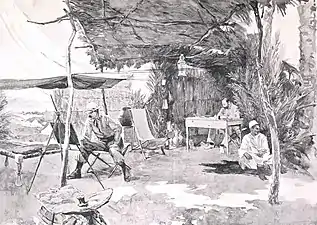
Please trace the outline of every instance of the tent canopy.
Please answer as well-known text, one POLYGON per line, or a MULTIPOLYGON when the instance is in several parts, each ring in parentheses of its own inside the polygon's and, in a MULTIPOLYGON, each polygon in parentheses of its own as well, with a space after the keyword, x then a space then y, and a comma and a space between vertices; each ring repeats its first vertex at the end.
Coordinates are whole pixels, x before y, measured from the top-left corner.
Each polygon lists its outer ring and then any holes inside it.
MULTIPOLYGON (((0 56, 1 60, 0 81, 0 89, 4 90, 13 89, 40 88, 47 89, 64 88, 68 88, 66 69, 66 50, 68 41, 71 31, 71 27, 68 21, 43 26, 28 22, 28 20, 43 21, 53 20, 64 14, 62 9, 65 7, 61 0, 56 1, 44 0, 37 1, 29 0, 0 0, 0 56)), ((110 88, 130 76, 125 73, 96 73, 95 68, 89 63, 90 59, 86 54, 86 49, 78 49, 74 47, 83 45, 77 36, 72 49, 72 79, 74 84, 74 88, 79 89, 110 88), (77 73, 94 72, 86 75, 81 75, 77 73)))
MULTIPOLYGON (((60 76, 58 77, 47 78, 37 79, 20 80, 12 79, 0 79, 0 90, 24 89, 29 88, 55 89, 63 89, 68 87, 67 76, 60 76)), ((72 75, 72 79, 73 83, 75 89, 87 89, 85 90, 100 88, 110 88, 112 87, 121 81, 127 79, 122 77, 120 78, 110 78, 109 76, 105 77, 93 77, 82 75, 72 75)))

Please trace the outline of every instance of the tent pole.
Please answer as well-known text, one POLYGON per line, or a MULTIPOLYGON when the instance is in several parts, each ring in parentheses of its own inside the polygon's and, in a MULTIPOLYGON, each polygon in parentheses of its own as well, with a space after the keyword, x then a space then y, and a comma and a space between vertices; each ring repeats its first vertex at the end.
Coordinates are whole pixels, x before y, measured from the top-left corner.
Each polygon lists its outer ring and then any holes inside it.
POLYGON ((103 104, 106 116, 107 115, 108 115, 107 103, 106 102, 105 91, 103 87, 101 90, 102 94, 103 104))
MULTIPOLYGON (((71 60, 71 50, 74 39, 77 32, 75 24, 73 17, 70 13, 71 12, 67 12, 70 22, 72 26, 72 31, 71 35, 69 39, 67 50, 67 79, 69 91, 69 97, 67 110, 67 114, 65 124, 65 137, 63 149, 63 157, 61 174, 60 183, 61 187, 65 186, 67 182, 66 181, 68 162, 68 157, 70 138, 70 129, 71 117, 73 106, 74 92, 74 88, 72 79, 71 60)), ((69 0, 66 0, 66 4, 69 10, 71 10, 69 2, 69 0)))

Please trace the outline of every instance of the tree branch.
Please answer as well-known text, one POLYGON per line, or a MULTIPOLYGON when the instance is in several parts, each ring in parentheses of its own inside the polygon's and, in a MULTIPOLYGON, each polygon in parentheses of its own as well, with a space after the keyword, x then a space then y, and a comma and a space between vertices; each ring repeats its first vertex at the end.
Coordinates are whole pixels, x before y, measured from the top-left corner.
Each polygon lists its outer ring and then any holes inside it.
POLYGON ((232 10, 230 12, 224 19, 214 24, 203 34, 201 38, 194 43, 193 42, 192 46, 197 45, 198 45, 212 34, 213 29, 217 27, 222 26, 226 24, 227 24, 228 20, 230 20, 234 14, 238 11, 244 6, 243 4, 239 4, 232 10))
POLYGON ((128 24, 125 22, 124 22, 120 25, 127 27, 133 26, 135 28, 147 29, 153 31, 157 33, 159 33, 163 34, 165 32, 163 31, 159 31, 159 30, 152 27, 151 26, 141 25, 131 24, 133 23, 129 20, 128 19, 128 24))
POLYGON ((312 103, 310 104, 304 105, 300 107, 296 108, 296 110, 299 110, 310 107, 316 107, 317 104, 316 103, 312 103))
POLYGON ((130 20, 129 22, 133 31, 133 33, 136 37, 136 39, 140 40, 145 43, 145 42, 142 37, 138 34, 137 33, 132 23, 131 22, 130 20))
MULTIPOLYGON (((129 17, 129 21, 130 20, 141 23, 149 23, 149 24, 165 26, 170 25, 170 26, 177 25, 202 25, 204 26, 207 24, 202 22, 197 21, 183 20, 164 21, 156 20, 138 19, 135 18, 129 17)), ((108 21, 114 23, 119 23, 119 21, 111 21, 113 20, 121 18, 122 17, 116 16, 110 16, 112 17, 98 18, 94 18, 86 21, 89 22, 104 21, 108 21)), ((215 25, 212 23, 208 23, 207 25, 215 25)))
POLYGON ((207 25, 204 20, 199 10, 197 8, 197 12, 203 24, 204 23, 207 27, 207 25))
POLYGON ((203 4, 200 0, 197 0, 197 2, 201 8, 202 8, 212 17, 215 22, 216 20, 216 18, 209 9, 205 6, 203 4))
POLYGON ((103 17, 107 16, 106 15, 106 9, 105 4, 105 0, 101 0, 101 3, 103 11, 103 17))
POLYGON ((76 46, 75 49, 80 49, 87 48, 91 48, 91 45, 86 45, 84 46, 76 46))
POLYGON ((98 59, 98 54, 95 46, 92 41, 87 35, 86 31, 80 21, 76 16, 75 19, 76 17, 76 21, 82 32, 82 33, 86 40, 88 45, 91 47, 96 63, 100 64, 99 57, 98 59))
POLYGON ((32 23, 39 25, 45 25, 55 23, 60 23, 60 22, 65 20, 69 20, 69 19, 68 15, 63 15, 65 16, 58 17, 57 19, 49 21, 43 22, 39 22, 35 21, 27 20, 27 22, 32 23))
POLYGON ((125 15, 123 17, 120 21, 118 25, 120 25, 123 21, 129 17, 129 15, 137 10, 140 4, 142 4, 144 0, 140 0, 135 6, 134 8, 133 8, 125 15))

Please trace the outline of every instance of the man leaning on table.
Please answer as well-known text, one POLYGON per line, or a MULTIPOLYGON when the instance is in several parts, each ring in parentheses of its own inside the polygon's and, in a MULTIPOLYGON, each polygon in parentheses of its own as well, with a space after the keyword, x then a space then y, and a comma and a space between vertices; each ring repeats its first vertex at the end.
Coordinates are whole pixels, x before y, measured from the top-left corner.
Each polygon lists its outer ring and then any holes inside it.
MULTIPOLYGON (((225 120, 229 120, 240 119, 240 114, 237 106, 235 105, 230 101, 226 98, 225 97, 222 101, 222 107, 221 109, 216 116, 217 119, 225 120)), ((225 140, 224 138, 225 134, 224 130, 217 130, 212 136, 211 131, 210 129, 209 131, 207 141, 211 146, 215 146, 215 139, 216 139, 221 136, 223 139, 220 145, 220 151, 224 152, 223 148, 225 140)), ((240 132, 241 134, 240 128, 237 126, 230 126, 228 129, 228 134, 230 138, 234 133, 237 137, 240 137, 240 132)))

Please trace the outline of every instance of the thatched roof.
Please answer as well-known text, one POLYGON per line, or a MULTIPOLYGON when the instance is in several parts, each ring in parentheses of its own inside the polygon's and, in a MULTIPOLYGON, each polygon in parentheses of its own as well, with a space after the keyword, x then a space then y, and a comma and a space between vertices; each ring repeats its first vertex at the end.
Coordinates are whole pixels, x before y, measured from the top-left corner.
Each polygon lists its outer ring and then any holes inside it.
MULTIPOLYGON (((153 0, 71 0, 71 7, 74 15, 80 20, 83 39, 92 47, 88 51, 92 58, 93 63, 112 68, 119 67, 126 65, 141 64, 151 61, 164 58, 176 62, 180 53, 186 54, 193 65, 206 68, 219 65, 226 66, 238 66, 245 63, 237 58, 243 58, 244 53, 245 30, 240 26, 241 22, 247 25, 250 21, 250 13, 255 7, 260 9, 260 5, 270 6, 271 1, 265 0, 153 0), (220 50, 229 54, 214 54, 215 49, 220 50), (201 53, 198 57, 189 57, 201 53)), ((274 0, 280 10, 285 13, 286 6, 294 1, 287 0, 274 0)))
MULTIPOLYGON (((90 52, 94 62, 98 58, 108 67, 120 66, 121 63, 126 64, 142 63, 162 57, 177 61, 179 53, 174 50, 182 47, 181 51, 191 55, 197 54, 204 51, 204 57, 198 57, 196 61, 201 61, 206 55, 215 55, 211 52, 216 49, 225 52, 229 49, 233 50, 240 47, 244 38, 244 29, 235 22, 239 21, 249 22, 248 8, 244 4, 245 0, 214 0, 211 4, 206 1, 200 0, 156 0, 152 1, 128 0, 123 0, 119 1, 113 0, 106 1, 104 6, 101 0, 71 0, 72 9, 79 20, 85 33, 83 35, 83 39, 94 45, 90 52), (208 33, 208 29, 211 34, 202 39, 203 35, 208 33), (194 43, 197 48, 192 48, 194 43), (231 30, 225 30, 228 26, 231 30)), ((218 59, 224 63, 231 61, 218 59)))

